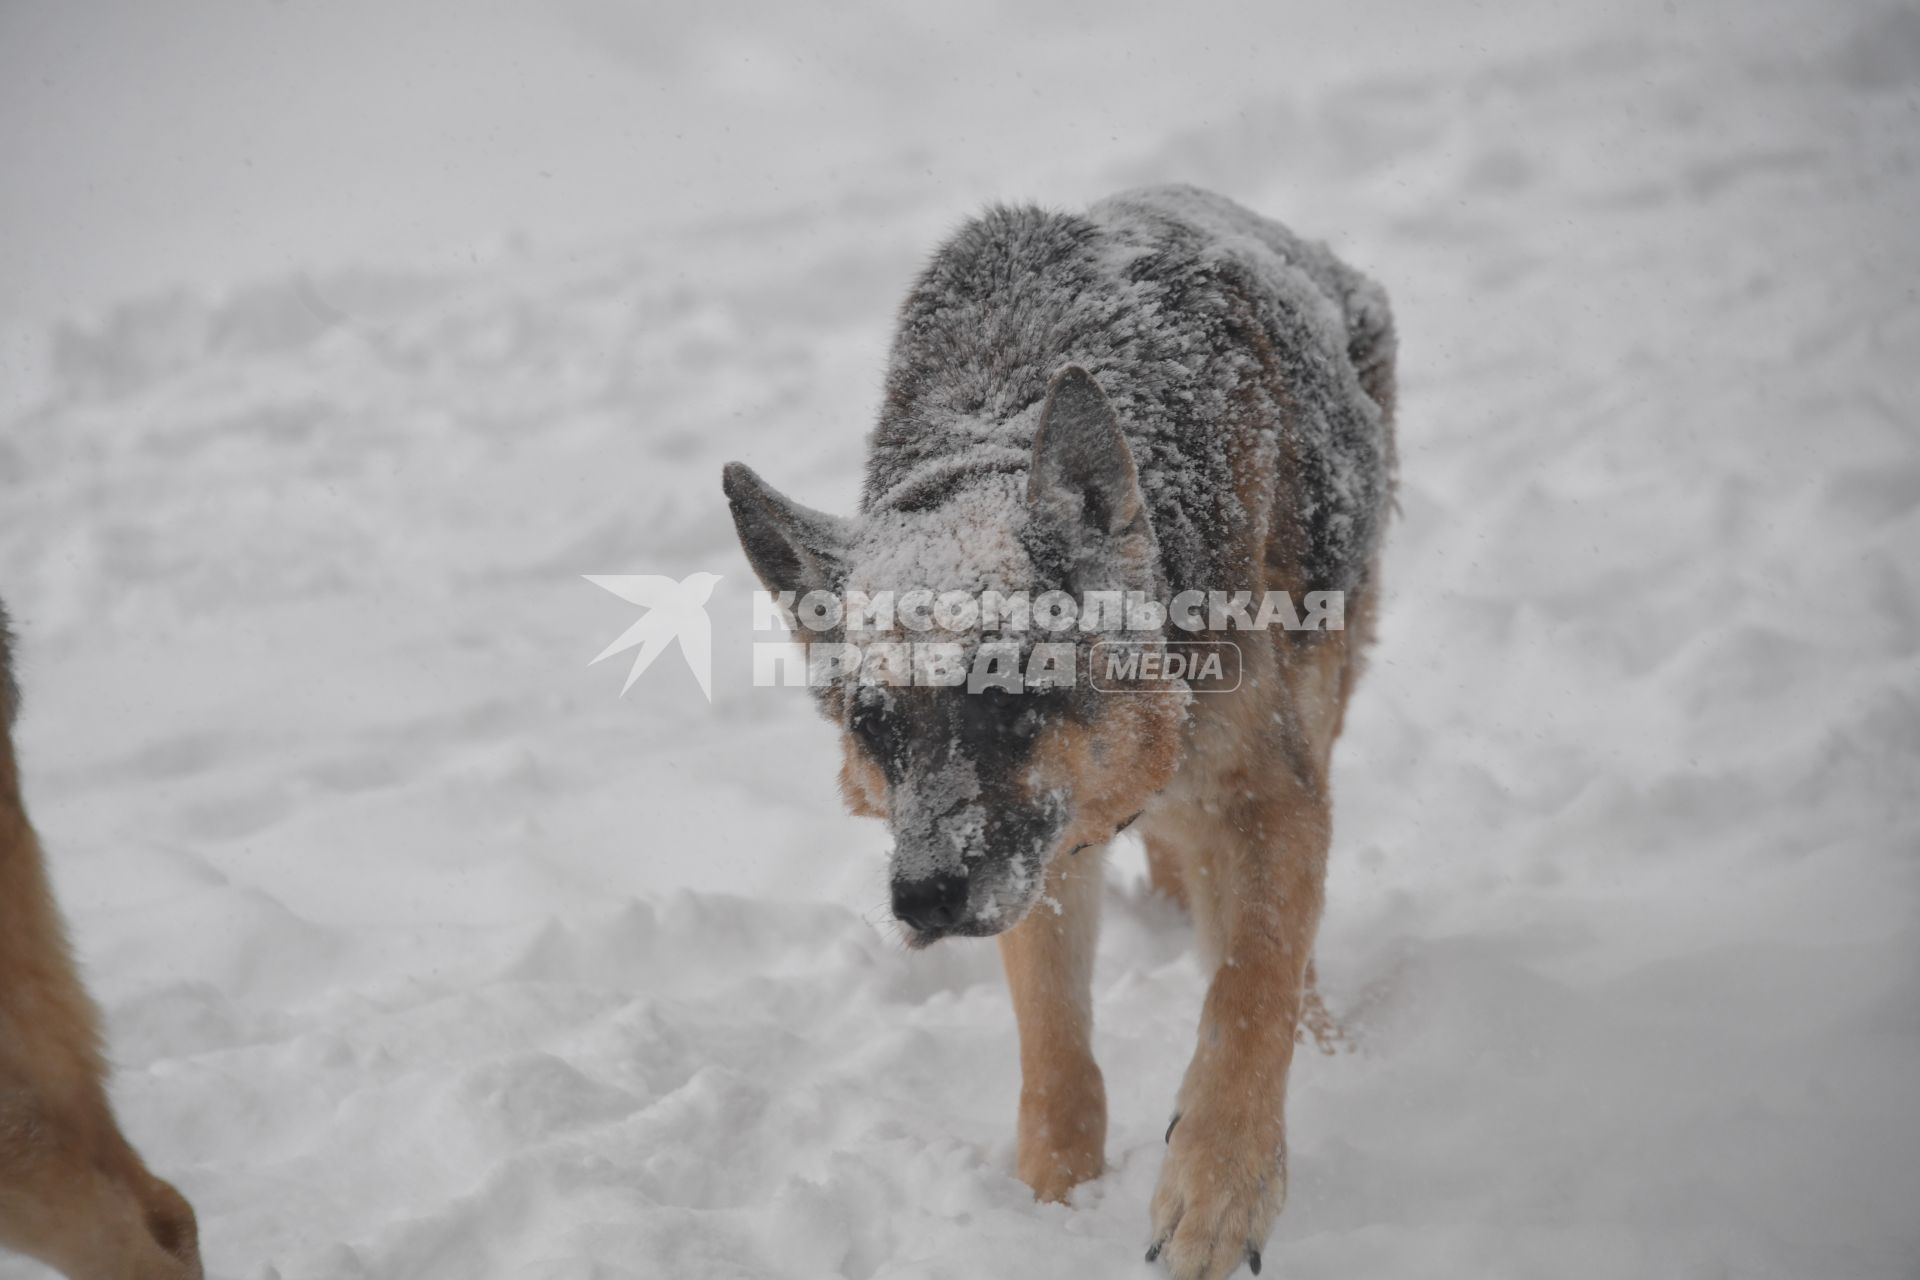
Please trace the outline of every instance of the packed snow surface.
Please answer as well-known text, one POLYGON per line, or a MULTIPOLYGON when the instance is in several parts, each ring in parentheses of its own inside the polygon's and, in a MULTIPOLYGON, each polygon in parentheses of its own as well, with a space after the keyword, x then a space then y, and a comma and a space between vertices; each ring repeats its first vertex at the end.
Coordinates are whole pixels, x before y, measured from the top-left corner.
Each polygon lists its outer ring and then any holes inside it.
MULTIPOLYGON (((992 944, 952 942, 909 955, 887 925, 884 828, 840 812, 833 740, 805 692, 750 687, 749 579, 718 490, 720 464, 738 457, 809 506, 851 512, 897 301, 937 239, 992 198, 1077 206, 1139 182, 1195 181, 1324 239, 1391 292, 1401 337, 1401 513, 1388 533, 1382 637, 1337 755, 1335 857, 1319 967, 1331 1004, 1354 1014, 1360 1052, 1298 1058, 1290 1103, 1293 1197, 1265 1257, 1287 1277, 1914 1277, 1920 1264, 1920 383, 1920 9, 1788 1, 1706 7, 1673 3, 1489 13, 1459 4, 1212 12, 1170 32, 1164 5, 971 19, 863 5, 813 27, 781 8, 679 29, 653 70, 698 101, 669 120, 588 110, 591 91, 648 74, 648 45, 601 6, 482 18, 419 76, 485 81, 443 173, 371 151, 393 174, 338 191, 340 251, 236 286, 151 294, 54 327, 12 317, 0 461, 0 587, 20 624, 28 795, 110 1031, 125 1126, 198 1207, 211 1274, 226 1280, 1146 1276, 1147 1205, 1205 982, 1178 911, 1147 893, 1137 848, 1114 859, 1096 980, 1097 1044, 1113 1106, 1107 1173, 1065 1206, 1038 1206, 1013 1176, 1016 1039, 992 944), (674 139, 571 239, 504 234, 551 211, 502 196, 498 248, 462 264, 348 241, 372 218, 443 220, 484 137, 537 163, 540 89, 578 81, 552 129, 674 139), (622 663, 587 664, 636 614, 581 574, 718 572, 712 705, 673 652, 621 699, 622 663), (493 83, 460 56, 489 30, 531 78, 493 83)), ((193 199, 197 139, 254 122, 209 113, 127 171, 132 184, 177 153, 184 187, 160 217, 265 262, 260 225, 193 199)), ((369 38, 368 103, 342 91, 343 119, 407 132, 403 45, 369 38)), ((28 235, 52 236, 60 166, 10 176, 28 235)), ((303 45, 238 42, 219 65, 267 74, 303 45)), ((7 155, 62 120, 8 112, 7 155)), ((311 163, 350 171, 357 151, 313 146, 311 163)), ((289 111, 313 107, 314 85, 284 76, 289 111)))

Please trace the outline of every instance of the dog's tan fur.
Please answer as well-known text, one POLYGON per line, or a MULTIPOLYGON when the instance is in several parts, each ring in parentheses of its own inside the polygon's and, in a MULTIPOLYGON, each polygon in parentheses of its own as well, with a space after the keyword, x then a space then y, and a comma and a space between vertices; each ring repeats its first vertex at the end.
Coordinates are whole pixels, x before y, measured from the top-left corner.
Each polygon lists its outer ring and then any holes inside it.
MULTIPOLYGON (((0 1244, 36 1257, 78 1280, 195 1280, 202 1275, 194 1214, 185 1199, 170 1185, 152 1174, 119 1130, 110 1106, 96 1011, 78 976, 45 872, 39 843, 25 811, 10 730, 10 695, 0 687, 0 1244)), ((0 667, 6 659, 5 636, 0 634, 0 667)))
POLYGON ((1156 1239, 1170 1236, 1166 1248, 1177 1274, 1189 1255, 1223 1240, 1265 1241, 1285 1197, 1284 1097, 1322 900, 1331 822, 1327 768, 1345 697, 1346 645, 1338 638, 1299 650, 1245 648, 1251 689, 1200 712, 1189 768, 1142 821, 1145 836, 1174 859, 1214 975, 1201 1015, 1197 1047, 1179 1091, 1166 1164, 1152 1208, 1156 1239))

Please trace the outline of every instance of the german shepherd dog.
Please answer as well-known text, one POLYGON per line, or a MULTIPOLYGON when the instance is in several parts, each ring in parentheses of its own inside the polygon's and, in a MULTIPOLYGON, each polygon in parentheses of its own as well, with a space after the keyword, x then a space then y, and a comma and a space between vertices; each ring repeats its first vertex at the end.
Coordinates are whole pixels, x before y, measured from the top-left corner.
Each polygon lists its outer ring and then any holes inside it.
POLYGON ((154 1176, 121 1133, 109 1105, 97 1012, 79 979, 47 879, 38 842, 25 812, 11 734, 18 698, 11 667, 10 638, 4 606, 0 606, 0 1244, 34 1256, 77 1280, 198 1280, 202 1275, 194 1211, 170 1184, 154 1176))
MULTIPOLYGON (((1154 188, 1111 197, 1080 215, 1004 206, 971 221, 938 250, 911 290, 900 316, 858 516, 841 519, 794 504, 735 462, 723 482, 744 552, 768 591, 1139 592, 1164 604, 1185 592, 1344 592, 1344 628, 1235 633, 1242 677, 1173 693, 1098 691, 1087 678, 1020 692, 870 680, 865 672, 815 682, 820 709, 843 730, 842 793, 853 811, 891 823, 891 906, 912 947, 953 936, 998 936, 1021 1042, 1017 1174, 1045 1201, 1101 1174, 1107 1119, 1103 1077, 1090 1051, 1091 980, 1105 845, 1137 818, 1155 886, 1190 907, 1211 973, 1194 1052, 1173 1106, 1147 1250, 1180 1278, 1225 1277, 1245 1261, 1254 1271, 1286 1194, 1284 1096, 1323 894, 1330 835, 1329 759, 1377 612, 1379 550, 1392 498, 1395 335, 1385 293, 1319 246, 1220 197, 1188 188, 1154 188)), ((1074 634, 1079 673, 1091 670, 1090 635, 1074 634)))

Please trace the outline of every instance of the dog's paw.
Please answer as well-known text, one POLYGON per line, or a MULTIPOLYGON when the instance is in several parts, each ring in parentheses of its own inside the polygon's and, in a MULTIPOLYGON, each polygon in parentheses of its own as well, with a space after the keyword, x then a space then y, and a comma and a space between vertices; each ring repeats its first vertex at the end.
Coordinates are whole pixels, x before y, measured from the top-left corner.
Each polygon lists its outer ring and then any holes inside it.
POLYGON ((1037 1151, 1021 1157, 1018 1170, 1021 1181, 1031 1188, 1037 1201, 1044 1203, 1066 1203, 1075 1188, 1100 1176, 1104 1167, 1100 1154, 1037 1151))
POLYGON ((1097 1067, 1092 1067, 1053 1090, 1023 1090, 1020 1107, 1017 1173, 1041 1202, 1064 1202, 1075 1187, 1100 1175, 1104 1169, 1104 1150, 1107 1119, 1104 1085, 1097 1067))
POLYGON ((1274 1126, 1244 1117, 1206 1114, 1189 1110, 1179 1115, 1169 1133, 1167 1154, 1152 1202, 1153 1236, 1146 1258, 1163 1262, 1176 1280, 1223 1280, 1244 1263, 1256 1274, 1261 1270, 1261 1251, 1285 1200, 1286 1183, 1284 1140, 1274 1126))

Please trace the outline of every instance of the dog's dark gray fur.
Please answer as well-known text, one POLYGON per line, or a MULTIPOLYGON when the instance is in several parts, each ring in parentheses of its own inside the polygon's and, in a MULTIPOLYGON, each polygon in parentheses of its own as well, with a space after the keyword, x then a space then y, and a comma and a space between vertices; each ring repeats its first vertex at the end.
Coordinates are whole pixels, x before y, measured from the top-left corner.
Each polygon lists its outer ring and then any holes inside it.
POLYGON ((903 305, 879 426, 873 434, 863 511, 935 505, 985 472, 1026 472, 1038 413, 1054 373, 1075 364, 1090 370, 1116 410, 1135 458, 1171 591, 1215 589, 1235 576, 1218 558, 1250 517, 1235 498, 1234 454, 1217 439, 1222 422, 1259 421, 1296 435, 1262 444, 1290 457, 1307 537, 1304 590, 1357 590, 1376 549, 1393 463, 1391 440, 1367 377, 1391 365, 1393 336, 1385 294, 1325 249, 1218 196, 1185 186, 1125 192, 1076 215, 1027 206, 995 208, 967 224, 936 252, 903 305), (1255 353, 1265 346, 1279 359, 1280 381, 1257 367, 1255 353), (1251 395, 1259 401, 1244 415, 1227 413, 1230 398, 1251 395))

